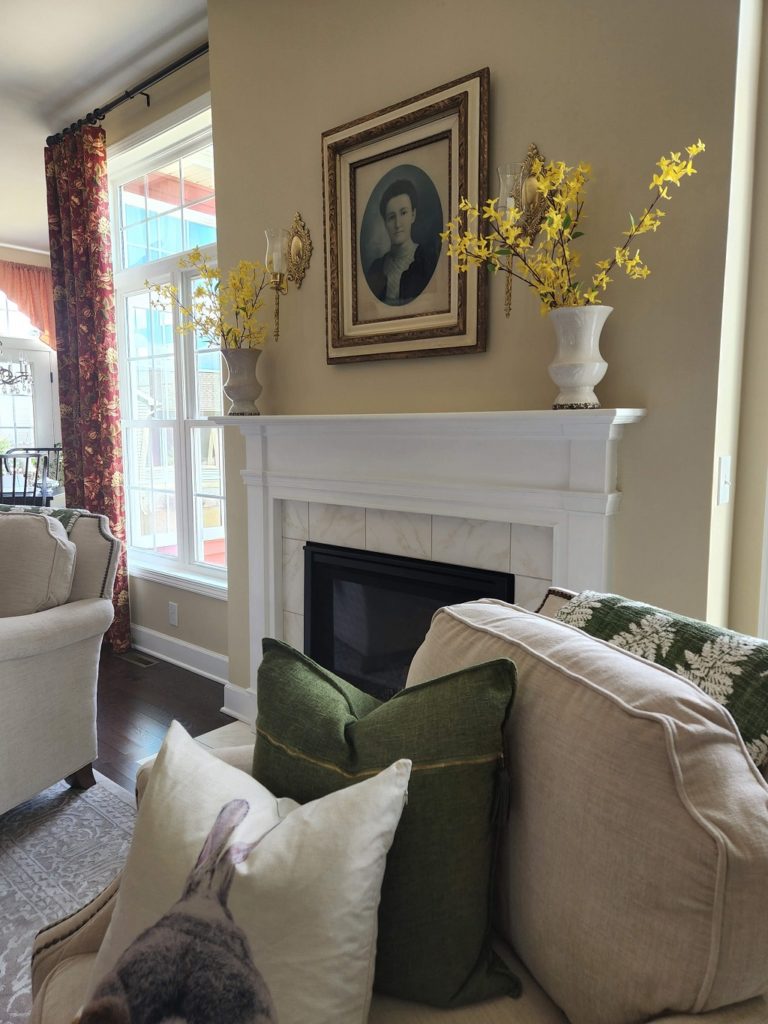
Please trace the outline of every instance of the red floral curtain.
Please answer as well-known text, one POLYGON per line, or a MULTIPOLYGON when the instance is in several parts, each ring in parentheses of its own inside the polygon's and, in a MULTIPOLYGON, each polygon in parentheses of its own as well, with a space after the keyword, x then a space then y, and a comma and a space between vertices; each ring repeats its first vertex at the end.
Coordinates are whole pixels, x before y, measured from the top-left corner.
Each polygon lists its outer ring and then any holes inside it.
POLYGON ((52 348, 56 349, 53 300, 52 275, 50 268, 7 261, 0 261, 0 290, 8 296, 41 332, 40 339, 52 348))
MULTIPOLYGON (((114 535, 125 540, 125 524, 122 445, 118 394, 117 357, 106 156, 105 132, 99 126, 86 126, 45 148, 45 160, 58 361, 63 450, 65 454, 65 485, 68 505, 107 515, 114 535)), ((121 651, 130 647, 130 630, 127 575, 124 548, 118 566, 114 592, 115 620, 106 637, 114 650, 121 651)))

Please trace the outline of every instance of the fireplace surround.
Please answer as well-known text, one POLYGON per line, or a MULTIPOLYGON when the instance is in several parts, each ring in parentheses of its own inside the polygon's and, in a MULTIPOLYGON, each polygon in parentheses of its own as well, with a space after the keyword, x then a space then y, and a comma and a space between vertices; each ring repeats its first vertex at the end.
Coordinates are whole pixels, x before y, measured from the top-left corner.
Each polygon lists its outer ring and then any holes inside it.
POLYGON ((252 722, 256 709, 256 675, 263 636, 277 636, 303 650, 303 551, 306 540, 514 573, 516 603, 535 609, 551 583, 571 589, 611 589, 612 524, 622 498, 617 486, 618 446, 624 428, 645 416, 642 408, 506 412, 220 417, 214 421, 239 430, 246 440, 246 465, 241 474, 247 491, 248 536, 250 689, 227 684, 225 707, 237 716, 252 722))

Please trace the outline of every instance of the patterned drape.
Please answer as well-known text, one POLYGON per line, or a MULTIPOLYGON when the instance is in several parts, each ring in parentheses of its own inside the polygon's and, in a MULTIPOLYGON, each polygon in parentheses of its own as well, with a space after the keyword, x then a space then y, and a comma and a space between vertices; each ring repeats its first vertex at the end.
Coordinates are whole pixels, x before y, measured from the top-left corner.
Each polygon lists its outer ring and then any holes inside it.
MULTIPOLYGON (((56 326, 63 450, 65 454, 65 485, 68 505, 107 515, 114 534, 124 541, 125 525, 122 446, 118 392, 118 373, 107 176, 105 132, 99 126, 86 126, 44 149, 56 326)), ((115 620, 106 637, 114 650, 121 651, 130 647, 130 630, 127 575, 124 548, 118 566, 114 592, 115 620)))
POLYGON ((50 268, 0 260, 0 290, 8 296, 41 332, 40 339, 52 348, 56 347, 53 300, 52 274, 50 268))

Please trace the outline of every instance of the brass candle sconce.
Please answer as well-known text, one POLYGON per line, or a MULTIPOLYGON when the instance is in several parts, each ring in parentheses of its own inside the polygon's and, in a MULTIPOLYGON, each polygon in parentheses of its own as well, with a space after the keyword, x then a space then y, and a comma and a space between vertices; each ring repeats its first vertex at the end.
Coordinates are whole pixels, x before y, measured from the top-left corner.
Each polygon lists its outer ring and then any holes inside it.
MULTIPOLYGON (((498 169, 500 187, 499 192, 498 209, 504 213, 513 205, 523 213, 518 223, 524 233, 532 241, 538 232, 548 206, 547 195, 539 191, 533 171, 534 162, 544 165, 545 159, 533 142, 529 145, 526 157, 519 165, 509 164, 502 165, 498 169)), ((505 293, 505 315, 509 318, 511 310, 511 293, 512 275, 507 273, 505 293)))
POLYGON ((309 231, 300 214, 296 212, 290 230, 279 228, 267 228, 265 232, 267 243, 265 264, 270 277, 270 287, 274 290, 275 298, 273 336, 276 342, 279 337, 279 296, 287 294, 289 281, 300 288, 308 269, 313 249, 309 231))

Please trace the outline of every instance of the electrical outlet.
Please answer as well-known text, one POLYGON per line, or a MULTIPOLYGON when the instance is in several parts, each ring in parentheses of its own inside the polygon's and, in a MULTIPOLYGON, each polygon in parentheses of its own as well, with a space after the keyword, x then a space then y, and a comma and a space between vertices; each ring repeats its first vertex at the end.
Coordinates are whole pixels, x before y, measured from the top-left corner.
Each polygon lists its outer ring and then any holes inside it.
POLYGON ((178 603, 168 601, 168 620, 170 625, 174 626, 178 626, 178 603))

